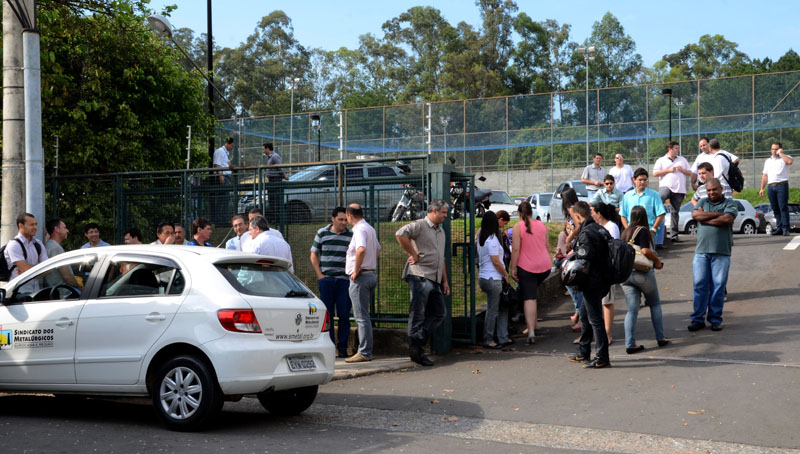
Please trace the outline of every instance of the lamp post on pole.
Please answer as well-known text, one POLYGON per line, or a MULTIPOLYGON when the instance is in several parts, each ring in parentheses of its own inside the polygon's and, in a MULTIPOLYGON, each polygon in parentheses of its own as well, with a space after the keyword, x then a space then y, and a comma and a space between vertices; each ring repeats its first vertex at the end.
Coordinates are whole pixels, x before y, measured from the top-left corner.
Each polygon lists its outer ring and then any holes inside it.
MULTIPOLYGON (((289 156, 291 156, 291 149, 293 142, 293 98, 294 92, 300 79, 296 78, 287 77, 285 82, 289 83, 289 87, 291 92, 290 111, 290 129, 289 152, 289 156)), ((291 163, 291 157, 290 160, 291 163)))
POLYGON ((585 101, 586 117, 586 165, 589 165, 589 99, 588 86, 589 62, 595 60, 594 54, 597 49, 593 46, 587 47, 589 48, 579 47, 576 51, 583 56, 586 64, 586 83, 585 87, 586 95, 585 101))
POLYGON ((319 114, 312 114, 311 117, 311 123, 313 128, 317 131, 318 137, 318 146, 317 148, 318 162, 321 162, 321 118, 319 114))
POLYGON ((669 141, 672 141, 672 89, 668 88, 664 88, 666 89, 662 89, 662 95, 665 95, 669 97, 668 103, 669 107, 669 141))
POLYGON ((679 146, 681 150, 681 156, 682 154, 682 142, 681 121, 681 110, 684 105, 684 102, 679 99, 675 103, 678 109, 678 113, 679 119, 678 117, 679 137, 679 146))

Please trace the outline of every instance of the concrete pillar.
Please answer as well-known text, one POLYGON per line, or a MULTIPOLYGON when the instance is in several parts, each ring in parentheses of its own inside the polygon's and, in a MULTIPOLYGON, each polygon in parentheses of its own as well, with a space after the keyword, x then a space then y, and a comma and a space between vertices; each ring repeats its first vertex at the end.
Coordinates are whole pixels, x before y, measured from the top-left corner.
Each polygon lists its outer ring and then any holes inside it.
MULTIPOLYGON (((450 195, 449 193, 450 185, 451 173, 455 173, 455 167, 450 164, 438 164, 429 166, 431 200, 436 199, 442 199, 449 202, 450 195)), ((453 331, 452 318, 452 291, 450 295, 445 296, 446 314, 445 319, 433 335, 432 346, 435 353, 442 354, 447 353, 452 350, 452 335, 453 331)), ((451 221, 449 215, 443 226, 445 234, 446 243, 445 254, 445 261, 447 270, 448 281, 452 283, 451 248, 451 221)))
MULTIPOLYGON (((18 233, 15 218, 25 210, 24 127, 23 64, 22 31, 20 22, 6 2, 3 2, 3 116, 2 159, 2 211, 0 219, 1 227, 0 243, 5 244, 18 233)), ((38 219, 40 226, 44 228, 45 219, 38 219)))

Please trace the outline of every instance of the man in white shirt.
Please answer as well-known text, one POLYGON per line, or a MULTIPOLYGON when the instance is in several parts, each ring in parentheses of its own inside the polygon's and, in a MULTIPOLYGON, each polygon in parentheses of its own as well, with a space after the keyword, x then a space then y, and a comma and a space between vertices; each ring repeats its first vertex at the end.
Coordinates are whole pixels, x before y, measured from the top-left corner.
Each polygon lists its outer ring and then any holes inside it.
POLYGON ((709 139, 703 136, 699 141, 699 145, 700 153, 696 158, 691 168, 692 173, 691 180, 692 189, 696 191, 699 185, 697 181, 698 177, 698 166, 705 161, 711 163, 714 159, 709 146, 709 139))
POLYGON ((363 211, 360 205, 355 203, 348 206, 346 213, 347 221, 352 227, 352 237, 346 253, 345 271, 350 278, 349 292, 358 331, 359 344, 357 353, 345 360, 349 363, 365 362, 373 360, 373 337, 369 310, 371 301, 373 300, 377 281, 376 269, 381 248, 375 230, 363 219, 363 211))
POLYGON ((768 197, 776 219, 777 228, 773 235, 781 235, 788 236, 790 229, 788 205, 789 189, 788 181, 789 179, 789 171, 788 166, 792 165, 793 161, 792 157, 783 153, 782 143, 778 142, 774 142, 771 146, 771 157, 766 160, 763 170, 759 194, 762 198, 764 195, 764 189, 768 184, 768 197))
POLYGON ((229 240, 226 244, 226 249, 231 250, 235 250, 242 251, 242 240, 245 235, 248 231, 248 225, 243 215, 237 215, 232 218, 232 228, 235 234, 235 236, 229 240))
POLYGON ((149 244, 153 245, 161 245, 174 244, 175 240, 174 225, 170 222, 161 222, 157 227, 157 239, 153 242, 149 244))
POLYGON ((597 153, 593 159, 593 163, 584 169, 580 180, 586 185, 590 199, 594 194, 594 192, 603 189, 603 180, 606 174, 605 170, 602 166, 602 154, 597 153))
MULTIPOLYGON (((249 225, 249 221, 253 219, 254 217, 259 215, 265 217, 261 210, 257 208, 252 208, 248 213, 248 218, 247 225, 249 225)), ((281 232, 273 227, 269 227, 266 231, 268 234, 277 238, 285 241, 285 240, 281 232)), ((244 235, 241 238, 242 251, 245 244, 250 240, 250 235, 244 235)), ((269 225, 269 221, 267 221, 267 225, 269 225)))
MULTIPOLYGON (((10 281, 19 275, 24 273, 36 265, 48 259, 45 245, 35 236, 38 230, 38 223, 34 215, 27 213, 23 213, 17 217, 18 234, 12 240, 7 243, 4 253, 4 257, 11 272, 9 278, 10 281)), ((19 290, 24 293, 31 293, 39 290, 38 281, 33 280, 29 288, 19 290)))
POLYGON ((678 142, 671 141, 666 144, 666 155, 656 160, 653 170, 653 175, 659 178, 659 194, 663 202, 669 200, 672 209, 670 214, 671 220, 670 237, 673 242, 678 242, 678 223, 680 207, 685 197, 686 191, 686 177, 693 174, 686 159, 679 155, 680 149, 678 142))
POLYGON ((731 164, 737 163, 741 160, 736 156, 729 152, 721 149, 721 143, 716 139, 710 139, 709 144, 713 158, 711 162, 714 169, 715 178, 719 179, 729 186, 728 177, 729 169, 731 164))
POLYGON ((286 259, 290 264, 289 271, 294 272, 292 255, 290 245, 285 241, 268 234, 266 229, 270 229, 265 217, 259 215, 250 220, 249 228, 251 239, 242 245, 243 251, 245 252, 286 259))
MULTIPOLYGON (((226 185, 230 183, 231 167, 229 153, 234 149, 234 142, 233 138, 228 138, 223 146, 216 150, 213 155, 213 166, 216 170, 212 182, 213 184, 226 185)), ((227 213, 229 199, 228 192, 223 188, 219 188, 214 196, 215 202, 212 213, 212 220, 218 223, 222 223, 227 213)))
POLYGON ((615 188, 623 193, 633 189, 633 170, 631 166, 624 163, 624 159, 621 153, 617 153, 614 158, 616 165, 609 170, 609 175, 613 176, 615 180, 615 188))

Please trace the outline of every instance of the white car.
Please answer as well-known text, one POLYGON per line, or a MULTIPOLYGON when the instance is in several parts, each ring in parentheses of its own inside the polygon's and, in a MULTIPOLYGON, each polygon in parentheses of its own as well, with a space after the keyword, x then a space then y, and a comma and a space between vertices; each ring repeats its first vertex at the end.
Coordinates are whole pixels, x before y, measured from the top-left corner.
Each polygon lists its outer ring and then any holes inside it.
MULTIPOLYGON (((733 233, 752 234, 756 234, 758 223, 756 211, 748 201, 743 199, 734 199, 739 210, 732 227, 733 233)), ((680 232, 692 235, 697 235, 697 222, 692 219, 692 212, 694 207, 690 201, 681 206, 679 214, 679 222, 678 227, 680 232)), ((671 219, 667 213, 665 225, 665 228, 670 229, 671 219)))
POLYGON ((540 219, 545 222, 550 222, 551 218, 549 211, 550 202, 552 198, 553 194, 551 193, 534 193, 526 199, 531 205, 533 209, 537 211, 540 219))
MULTIPOLYGON (((502 210, 506 211, 511 219, 515 219, 518 218, 518 206, 505 191, 499 190, 492 190, 489 197, 490 207, 488 209, 496 213, 502 210)), ((537 216, 534 210, 534 218, 537 216)))
POLYGON ((585 184, 579 180, 567 180, 569 181, 562 182, 553 193, 548 210, 551 220, 556 221, 564 221, 565 219, 562 209, 561 193, 568 188, 573 188, 576 192, 579 201, 589 202, 589 194, 585 184))
POLYGON ((192 430, 202 427, 220 412, 224 401, 254 395, 272 414, 295 415, 309 407, 316 397, 318 386, 331 380, 334 372, 334 346, 326 332, 330 326, 324 304, 290 271, 285 260, 220 249, 192 246, 132 246, 128 245, 76 250, 48 259, 0 288, 0 391, 113 396, 150 396, 161 420, 172 430, 192 430))

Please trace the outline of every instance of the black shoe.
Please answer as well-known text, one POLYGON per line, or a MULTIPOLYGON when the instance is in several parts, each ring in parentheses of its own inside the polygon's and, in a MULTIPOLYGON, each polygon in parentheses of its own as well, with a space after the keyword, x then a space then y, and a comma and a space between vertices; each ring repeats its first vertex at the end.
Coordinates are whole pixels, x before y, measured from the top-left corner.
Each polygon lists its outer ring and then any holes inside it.
POLYGON ((569 362, 583 362, 588 361, 588 358, 579 354, 569 354, 567 358, 569 362))
POLYGON ((423 366, 429 367, 434 365, 434 363, 428 358, 423 354, 422 355, 415 358, 416 357, 411 357, 412 361, 423 366))
POLYGON ((634 354, 642 351, 646 348, 642 345, 639 345, 634 347, 628 348, 626 348, 626 353, 630 355, 630 354, 634 354))
POLYGON ((671 237, 671 242, 676 243, 680 243, 683 241, 681 240, 677 237, 673 237, 672 239, 671 237))
POLYGON ((771 236, 774 236, 783 235, 783 231, 781 230, 776 230, 772 232, 771 236))
POLYGON ((611 367, 610 361, 606 360, 601 360, 597 358, 595 358, 595 359, 581 366, 585 369, 596 369, 608 367, 611 367))
POLYGON ((692 332, 694 332, 702 329, 706 327, 704 323, 692 322, 688 327, 687 329, 692 332))
POLYGON ((721 324, 717 323, 716 324, 712 324, 710 328, 713 331, 720 331, 724 328, 723 327, 721 324))
POLYGON ((657 244, 659 245, 656 245, 655 249, 657 250, 661 250, 665 249, 665 246, 661 244, 657 244))
POLYGON ((671 342, 667 339, 663 339, 665 340, 661 340, 657 341, 659 347, 664 347, 670 343, 671 342))

